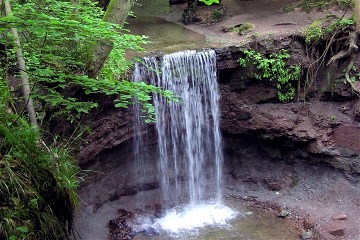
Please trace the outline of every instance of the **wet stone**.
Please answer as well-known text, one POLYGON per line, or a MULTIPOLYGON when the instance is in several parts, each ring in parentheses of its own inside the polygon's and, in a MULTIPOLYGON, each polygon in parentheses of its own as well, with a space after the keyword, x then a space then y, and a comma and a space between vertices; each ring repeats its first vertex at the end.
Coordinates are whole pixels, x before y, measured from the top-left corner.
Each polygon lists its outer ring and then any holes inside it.
POLYGON ((342 228, 334 228, 330 230, 329 229, 329 233, 332 235, 337 236, 341 237, 339 236, 344 236, 345 234, 345 230, 342 228))
POLYGON ((313 234, 312 233, 311 231, 303 231, 301 237, 303 240, 312 239, 313 234))
POLYGON ((278 215, 278 217, 283 218, 287 217, 289 214, 290 213, 286 210, 281 210, 278 215))
POLYGON ((346 220, 347 218, 346 214, 342 213, 337 215, 336 215, 332 218, 335 220, 346 220))

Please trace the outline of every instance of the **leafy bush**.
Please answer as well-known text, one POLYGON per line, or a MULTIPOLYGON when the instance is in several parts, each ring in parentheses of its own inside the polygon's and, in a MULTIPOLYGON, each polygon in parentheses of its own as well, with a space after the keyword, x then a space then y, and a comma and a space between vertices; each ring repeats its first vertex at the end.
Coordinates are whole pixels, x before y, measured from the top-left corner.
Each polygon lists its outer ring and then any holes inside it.
POLYGON ((293 86, 293 82, 299 79, 301 70, 300 66, 296 65, 292 66, 287 66, 286 60, 290 58, 290 54, 286 50, 282 50, 278 53, 273 53, 268 57, 263 56, 262 54, 257 52, 253 50, 244 50, 245 58, 240 58, 239 61, 241 67, 247 67, 253 64, 261 73, 255 73, 255 78, 260 80, 265 79, 276 82, 276 86, 278 90, 278 97, 280 101, 288 101, 294 98, 295 92, 295 87, 293 86))
MULTIPOLYGON (((74 120, 84 113, 88 113, 91 109, 97 107, 97 103, 88 98, 82 98, 71 93, 76 89, 83 89, 86 94, 99 93, 116 96, 116 107, 126 107, 131 103, 130 99, 134 99, 144 104, 144 111, 150 114, 150 120, 153 120, 152 110, 146 107, 152 91, 164 93, 167 97, 171 94, 155 87, 143 83, 139 84, 124 80, 124 76, 131 67, 131 63, 124 58, 125 52, 129 50, 142 51, 140 45, 146 43, 145 39, 141 36, 135 36, 119 26, 102 20, 104 13, 93 0, 82 0, 75 4, 71 1, 46 0, 42 1, 36 0, 25 1, 17 0, 12 2, 13 8, 13 15, 0 18, 0 31, 6 31, 12 27, 16 27, 20 33, 25 60, 28 68, 27 72, 31 82, 34 100, 52 112, 66 116, 71 120, 74 120), (94 46, 100 42, 111 43, 114 47, 98 79, 88 77, 87 72, 93 57, 94 46)), ((0 38, 0 42, 7 46, 8 66, 13 70, 13 74, 19 74, 11 38, 0 38)))
POLYGON ((198 0, 201 2, 205 3, 206 5, 219 4, 220 3, 219 0, 198 0))

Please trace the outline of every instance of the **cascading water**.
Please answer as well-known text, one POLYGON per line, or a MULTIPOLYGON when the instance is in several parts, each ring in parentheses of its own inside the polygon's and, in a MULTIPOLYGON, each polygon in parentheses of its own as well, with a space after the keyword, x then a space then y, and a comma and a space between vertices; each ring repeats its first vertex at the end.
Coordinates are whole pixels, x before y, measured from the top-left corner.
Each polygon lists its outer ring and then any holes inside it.
MULTIPOLYGON (((156 129, 158 139, 159 173, 163 204, 168 208, 187 203, 186 207, 182 208, 182 212, 179 216, 179 210, 175 208, 166 216, 158 222, 162 228, 177 232, 178 230, 201 226, 205 224, 221 223, 235 214, 226 207, 221 205, 221 168, 223 160, 222 145, 219 127, 220 118, 218 105, 219 99, 216 75, 216 56, 213 50, 199 52, 195 51, 186 51, 165 55, 160 64, 155 57, 145 57, 142 63, 137 63, 134 74, 134 81, 140 81, 146 79, 150 79, 151 84, 173 92, 179 101, 168 102, 165 98, 157 94, 153 95, 153 102, 155 107, 156 129), (209 198, 214 199, 209 206, 209 198), (195 218, 200 221, 194 222, 195 218)), ((139 155, 139 149, 135 148, 135 158, 144 159, 139 155)), ((140 145, 136 142, 142 139, 135 139, 135 147, 140 145)))

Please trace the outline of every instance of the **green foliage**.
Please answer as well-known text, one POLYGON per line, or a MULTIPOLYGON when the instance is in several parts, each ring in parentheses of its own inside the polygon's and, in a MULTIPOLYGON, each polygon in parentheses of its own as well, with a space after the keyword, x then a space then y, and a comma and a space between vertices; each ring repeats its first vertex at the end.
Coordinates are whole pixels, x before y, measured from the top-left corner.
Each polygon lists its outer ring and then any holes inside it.
POLYGON ((331 115, 329 118, 329 120, 334 121, 336 120, 336 116, 335 115, 331 115))
POLYGON ((202 2, 206 4, 206 5, 219 4, 220 3, 219 0, 199 0, 199 2, 202 2))
POLYGON ((212 13, 212 18, 215 20, 220 20, 223 16, 223 9, 215 9, 212 13))
POLYGON ((316 42, 324 37, 324 32, 321 26, 322 22, 319 18, 312 23, 305 29, 305 40, 307 43, 316 42))
MULTIPOLYGON (((148 101, 137 96, 148 95, 153 91, 163 92, 152 86, 135 84, 121 80, 132 65, 124 57, 126 50, 142 51, 140 44, 145 44, 145 39, 140 36, 133 36, 119 26, 102 20, 104 12, 96 6, 96 2, 89 0, 83 0, 74 5, 71 1, 43 0, 34 0, 22 1, 12 1, 14 15, 0 18, 0 28, 5 31, 11 27, 16 27, 21 34, 22 46, 26 63, 28 67, 27 72, 32 83, 33 97, 38 104, 56 114, 66 116, 72 121, 96 107, 97 103, 88 97, 79 96, 75 97, 73 93, 82 90, 87 94, 100 93, 108 95, 112 94, 117 96, 116 100, 117 106, 126 107, 132 102, 128 100, 132 98, 142 103, 146 109, 148 101), (108 59, 98 79, 92 79, 87 76, 88 67, 93 58, 93 50, 95 45, 100 42, 113 45, 114 49, 108 59)), ((0 38, 0 42, 8 46, 7 56, 9 57, 9 65, 16 70, 16 61, 11 37, 8 33, 6 38, 0 38)), ((143 110, 152 113, 148 109, 143 110)), ((14 73, 21 71, 17 69, 14 73)))
POLYGON ((240 24, 230 28, 231 33, 232 32, 235 32, 239 34, 240 35, 244 35, 250 32, 254 27, 254 25, 250 23, 243 23, 241 24, 240 24))
POLYGON ((311 12, 313 10, 324 10, 330 7, 335 6, 341 8, 345 8, 351 4, 352 4, 352 0, 305 0, 298 4, 293 4, 289 5, 284 8, 284 12, 291 12, 295 11, 295 8, 300 8, 305 11, 307 12, 311 12))
POLYGON ((268 57, 263 56, 262 54, 257 52, 253 50, 244 50, 245 58, 240 58, 239 61, 241 67, 247 67, 253 65, 260 71, 257 73, 255 73, 255 78, 260 80, 265 79, 276 82, 276 86, 278 90, 278 96, 279 100, 283 102, 293 99, 295 92, 295 88, 292 83, 300 78, 301 69, 299 65, 289 66, 287 65, 286 60, 290 58, 290 54, 286 50, 282 50, 278 53, 273 53, 268 57))
POLYGON ((26 239, 27 235, 29 231, 27 227, 25 226, 19 226, 21 227, 16 227, 16 231, 20 234, 19 235, 17 238, 15 235, 11 235, 9 239, 10 240, 19 240, 26 239))
POLYGON ((0 102, 0 183, 0 239, 27 240, 47 239, 52 240, 62 239, 67 235, 66 228, 67 223, 71 224, 72 213, 77 200, 75 190, 79 184, 79 180, 77 176, 79 171, 70 155, 69 150, 61 145, 57 144, 48 148, 43 143, 40 138, 39 131, 29 126, 26 120, 15 114, 8 108, 8 103, 12 100, 8 97, 9 90, 3 78, 0 78, 0 91, 1 95, 0 102))
POLYGON ((315 9, 324 9, 334 5, 337 6, 341 7, 344 6, 351 4, 351 1, 353 0, 304 0, 303 2, 297 5, 297 7, 299 7, 308 12, 309 12, 315 9))
POLYGON ((4 61, 0 61, 0 232, 0 239, 54 240, 66 238, 66 225, 71 226, 73 210, 77 200, 75 191, 79 184, 78 169, 75 164, 68 147, 55 142, 49 147, 42 141, 39 131, 31 127, 23 117, 15 113, 14 100, 10 97, 15 94, 10 91, 4 74, 17 75, 24 69, 18 69, 13 42, 9 29, 14 26, 19 31, 28 73, 31 82, 32 96, 39 112, 44 108, 54 116, 61 114, 70 120, 74 120, 97 106, 94 94, 113 95, 115 107, 127 107, 134 99, 143 104, 144 113, 148 115, 147 122, 154 121, 154 108, 151 103, 151 92, 157 92, 168 98, 172 98, 172 93, 144 83, 134 83, 123 79, 131 64, 123 58, 127 50, 141 51, 140 44, 146 43, 144 38, 132 35, 117 25, 102 21, 103 12, 92 0, 82 0, 75 4, 68 0, 15 0, 11 1, 14 14, 0 17, 0 43, 6 46, 4 61), (114 48, 97 79, 90 78, 87 73, 93 54, 94 46, 100 42, 111 44, 114 48))
POLYGON ((306 28, 305 29, 305 39, 306 43, 315 43, 325 38, 336 30, 339 29, 344 29, 355 24, 353 19, 345 19, 347 18, 342 19, 334 18, 334 16, 328 16, 328 17, 316 20, 312 23, 306 28))

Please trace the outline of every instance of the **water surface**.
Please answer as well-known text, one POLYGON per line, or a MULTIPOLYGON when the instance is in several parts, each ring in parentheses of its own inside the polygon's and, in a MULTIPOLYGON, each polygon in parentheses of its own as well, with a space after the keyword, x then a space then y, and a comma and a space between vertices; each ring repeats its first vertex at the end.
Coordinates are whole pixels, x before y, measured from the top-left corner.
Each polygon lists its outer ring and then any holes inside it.
POLYGON ((241 202, 234 200, 226 200, 225 204, 230 207, 238 213, 236 218, 228 221, 228 224, 215 226, 214 225, 205 227, 196 228, 190 231, 185 231, 178 233, 174 233, 170 231, 162 231, 159 235, 149 236, 138 234, 134 239, 141 240, 298 240, 300 235, 300 230, 291 225, 291 223, 285 219, 279 218, 272 213, 260 209, 248 208, 241 202))
POLYGON ((180 25, 175 23, 169 22, 158 17, 146 16, 139 16, 136 18, 132 18, 128 19, 128 23, 129 23, 126 27, 130 30, 132 34, 139 35, 143 35, 148 36, 149 44, 145 45, 146 52, 150 52, 158 50, 162 52, 169 53, 187 49, 201 49, 207 46, 209 44, 205 44, 205 36, 193 31, 186 28, 180 25))

